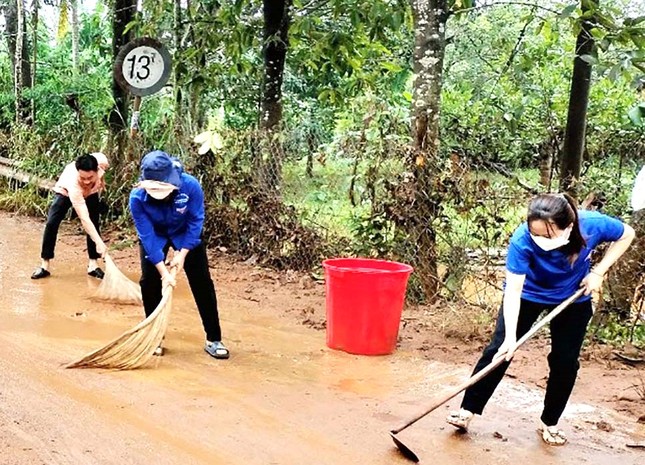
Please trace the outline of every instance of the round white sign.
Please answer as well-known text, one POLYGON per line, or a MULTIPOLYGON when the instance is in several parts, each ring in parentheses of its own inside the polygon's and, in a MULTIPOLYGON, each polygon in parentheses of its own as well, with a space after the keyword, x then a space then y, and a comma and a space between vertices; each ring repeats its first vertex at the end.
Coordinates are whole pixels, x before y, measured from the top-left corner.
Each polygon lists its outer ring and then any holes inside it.
POLYGON ((143 45, 135 48, 128 52, 123 61, 122 73, 125 80, 130 86, 139 89, 147 89, 156 85, 163 77, 165 65, 162 55, 157 49, 143 45))

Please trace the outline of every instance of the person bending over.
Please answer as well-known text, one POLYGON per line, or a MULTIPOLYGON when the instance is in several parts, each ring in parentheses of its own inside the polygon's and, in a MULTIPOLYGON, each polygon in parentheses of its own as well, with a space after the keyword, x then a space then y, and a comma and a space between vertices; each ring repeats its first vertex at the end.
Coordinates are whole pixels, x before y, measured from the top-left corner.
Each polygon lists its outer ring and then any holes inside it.
POLYGON ((98 152, 79 156, 74 162, 68 164, 64 169, 53 189, 55 193, 48 214, 42 242, 40 267, 31 275, 31 279, 41 279, 51 276, 50 267, 51 261, 54 257, 54 253, 59 227, 71 207, 73 207, 87 235, 87 249, 89 260, 87 269, 88 275, 102 280, 105 274, 98 264, 98 259, 102 257, 106 251, 106 246, 100 235, 100 208, 99 195, 105 187, 104 180, 104 175, 109 166, 108 158, 103 154, 98 152))
POLYGON ((607 271, 628 248, 634 237, 634 229, 618 220, 595 211, 578 210, 574 200, 566 194, 543 194, 533 198, 528 205, 527 221, 517 228, 511 238, 506 261, 506 278, 503 300, 492 339, 474 368, 473 375, 483 369, 496 357, 505 356, 505 361, 497 368, 465 391, 460 411, 450 413, 446 422, 466 432, 475 413, 480 415, 502 378, 511 361, 515 344, 530 328, 544 310, 550 311, 573 294, 582 286, 585 294, 550 322, 551 350, 548 356, 549 373, 543 407, 538 430, 543 441, 549 445, 564 445, 567 440, 565 434, 557 426, 574 386, 579 368, 579 356, 588 324, 592 316, 591 292, 600 291, 607 271), (606 241, 611 243, 601 260, 591 269, 590 258, 595 248, 606 241))
MULTIPOLYGON (((206 249, 201 237, 204 220, 204 196, 202 188, 196 178, 184 172, 180 162, 163 151, 156 150, 145 155, 141 163, 141 180, 131 192, 129 202, 130 210, 140 241, 140 251, 142 275, 140 281, 145 313, 148 317, 161 301, 163 288, 168 285, 175 286, 176 282, 169 270, 174 267, 178 270, 184 269, 206 333, 205 351, 216 359, 229 359, 229 350, 223 345, 215 288, 210 274, 206 249), (171 247, 174 251, 172 260, 166 265, 166 258, 171 247)), ((163 356, 163 349, 160 345, 155 354, 163 356)))

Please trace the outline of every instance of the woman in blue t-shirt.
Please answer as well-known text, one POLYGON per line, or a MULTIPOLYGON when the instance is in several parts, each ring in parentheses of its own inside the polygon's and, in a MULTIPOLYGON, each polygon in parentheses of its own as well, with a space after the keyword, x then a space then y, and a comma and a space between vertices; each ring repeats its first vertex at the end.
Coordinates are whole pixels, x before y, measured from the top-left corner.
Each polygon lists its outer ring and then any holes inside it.
POLYGON ((560 314, 550 323, 551 337, 551 351, 548 357, 549 375, 539 429, 543 441, 550 445, 564 445, 567 437, 556 426, 572 392, 579 366, 579 354, 592 313, 591 293, 601 289, 604 277, 608 270, 628 248, 634 237, 634 229, 616 219, 594 211, 578 210, 574 200, 566 194, 543 194, 532 199, 528 207, 527 220, 513 234, 508 248, 504 296, 493 337, 474 369, 473 375, 486 367, 496 356, 505 354, 505 362, 481 380, 466 390, 460 410, 449 415, 446 422, 466 432, 474 414, 480 415, 509 366, 517 340, 526 333, 544 310, 551 310, 582 287, 586 289, 584 295, 560 314), (604 242, 612 242, 603 257, 594 267, 590 268, 590 258, 595 247, 604 242))

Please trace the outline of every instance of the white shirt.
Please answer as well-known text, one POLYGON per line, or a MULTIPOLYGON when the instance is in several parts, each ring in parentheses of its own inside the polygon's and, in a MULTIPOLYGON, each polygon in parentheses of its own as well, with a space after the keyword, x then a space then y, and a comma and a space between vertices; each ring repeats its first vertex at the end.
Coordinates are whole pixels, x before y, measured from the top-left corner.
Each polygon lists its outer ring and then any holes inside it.
POLYGON ((645 208, 645 165, 639 172, 635 181, 634 186, 632 191, 631 202, 631 207, 634 212, 645 208))

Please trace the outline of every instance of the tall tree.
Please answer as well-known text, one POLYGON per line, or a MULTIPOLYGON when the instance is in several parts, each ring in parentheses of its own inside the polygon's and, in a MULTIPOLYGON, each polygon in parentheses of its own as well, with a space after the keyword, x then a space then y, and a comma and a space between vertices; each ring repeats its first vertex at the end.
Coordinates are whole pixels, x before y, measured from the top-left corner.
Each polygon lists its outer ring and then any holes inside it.
MULTIPOLYGON (((126 32, 126 27, 134 18, 137 4, 136 0, 115 0, 113 5, 112 22, 112 33, 113 31, 112 45, 113 59, 115 60, 119 52, 120 48, 131 40, 131 31, 126 32)), ((109 116, 109 122, 112 133, 115 135, 125 130, 127 126, 128 110, 128 93, 121 88, 114 78, 112 80, 112 93, 114 101, 114 105, 109 116)))
POLYGON ((174 97, 175 103, 174 107, 175 117, 175 130, 179 131, 181 126, 182 114, 183 110, 182 105, 182 91, 181 86, 183 74, 183 65, 179 59, 178 59, 181 53, 181 44, 183 33, 183 20, 181 0, 174 0, 173 17, 173 34, 175 50, 175 57, 173 61, 174 67, 174 97))
POLYGON ((270 192, 276 192, 279 188, 281 176, 283 156, 284 152, 279 134, 281 128, 283 107, 282 100, 282 87, 285 63, 288 46, 288 37, 290 20, 289 11, 291 0, 263 0, 263 6, 264 26, 263 31, 263 53, 264 67, 263 86, 259 126, 262 140, 262 149, 259 154, 260 176, 260 185, 270 192))
POLYGON ((14 65, 14 84, 15 110, 16 122, 19 122, 23 120, 23 101, 22 97, 23 87, 23 53, 22 53, 25 42, 25 23, 24 0, 17 0, 16 11, 16 21, 17 25, 16 30, 16 37, 14 65))
POLYGON ((560 177, 560 190, 568 192, 575 196, 581 171, 585 144, 586 122, 591 80, 592 64, 583 58, 590 55, 594 48, 594 40, 591 30, 593 26, 593 19, 587 14, 596 10, 599 2, 595 0, 581 0, 583 16, 582 25, 577 37, 570 91, 567 120, 564 141, 560 177))
POLYGON ((71 11, 71 19, 72 41, 72 57, 73 69, 74 73, 78 73, 79 69, 79 29, 78 6, 78 0, 69 0, 69 3, 71 11))
MULTIPOLYGON (((31 66, 32 86, 36 86, 36 79, 37 61, 38 57, 37 53, 38 47, 38 35, 39 13, 40 6, 39 5, 39 0, 33 0, 32 3, 32 64, 31 66)), ((31 103, 31 112, 30 119, 33 125, 36 121, 36 102, 35 98, 32 98, 31 103)))
MULTIPOLYGON (((16 88, 16 63, 20 63, 19 76, 19 85, 21 90, 32 86, 28 42, 25 38, 26 32, 26 21, 24 21, 24 0, 7 0, 0 5, 3 10, 5 19, 5 30, 7 41, 7 46, 11 60, 12 65, 11 69, 15 92, 16 88), (20 30, 18 24, 18 11, 19 1, 23 13, 20 30), (17 49, 17 42, 19 35, 22 39, 19 48, 17 49), (21 54, 18 57, 16 50, 22 50, 21 54), (22 33, 18 34, 19 29, 22 33)), ((15 116, 23 119, 28 118, 29 110, 22 98, 19 103, 20 105, 20 115, 15 116)))
POLYGON ((445 53, 445 28, 448 15, 447 0, 412 0, 412 7, 414 22, 414 71, 412 113, 413 156, 410 162, 414 176, 413 193, 413 201, 407 223, 408 232, 417 248, 417 260, 415 264, 426 298, 431 300, 436 296, 438 289, 436 234, 433 222, 439 211, 440 199, 435 190, 435 170, 439 154, 440 97, 441 93, 443 65, 445 53))

